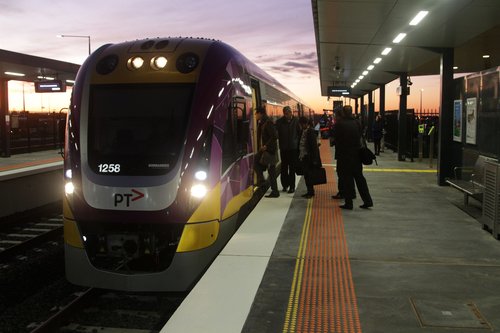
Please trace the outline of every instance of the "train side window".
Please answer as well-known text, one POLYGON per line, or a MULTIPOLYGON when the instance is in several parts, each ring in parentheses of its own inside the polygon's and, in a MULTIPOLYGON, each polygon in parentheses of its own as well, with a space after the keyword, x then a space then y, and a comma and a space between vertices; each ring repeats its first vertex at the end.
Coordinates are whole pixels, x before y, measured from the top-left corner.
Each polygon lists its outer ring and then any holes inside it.
POLYGON ((236 128, 236 120, 233 116, 232 108, 229 106, 228 110, 226 122, 224 132, 222 148, 222 173, 224 173, 231 164, 235 161, 237 157, 236 150, 236 142, 235 138, 236 128))
POLYGON ((247 119, 246 104, 244 97, 238 96, 233 97, 233 102, 232 106, 233 110, 233 115, 236 119, 236 140, 238 153, 241 157, 247 154, 248 147, 249 131, 249 119, 247 119))

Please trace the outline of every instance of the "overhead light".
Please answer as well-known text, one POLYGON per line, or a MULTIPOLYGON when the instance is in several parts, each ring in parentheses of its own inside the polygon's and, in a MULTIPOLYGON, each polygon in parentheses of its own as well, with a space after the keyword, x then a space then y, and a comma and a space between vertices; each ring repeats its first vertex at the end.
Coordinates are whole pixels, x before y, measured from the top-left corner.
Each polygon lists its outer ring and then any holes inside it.
POLYGON ((75 82, 75 80, 66 80, 67 83, 71 83, 74 84, 75 82))
POLYGON ((377 64, 381 62, 382 58, 379 57, 377 58, 372 62, 376 64, 377 64))
POLYGON ((454 66, 453 69, 456 70, 458 69, 458 66, 454 66))
POLYGON ((481 57, 485 59, 490 58, 490 56, 491 55, 486 54, 481 57))
POLYGON ((409 25, 414 26, 418 25, 422 20, 429 12, 427 11, 421 11, 410 21, 409 25))
POLYGON ((42 76, 37 76, 38 79, 45 80, 54 80, 56 79, 52 77, 42 76))
POLYGON ((360 79, 358 80, 361 80, 365 77, 362 75, 361 74, 358 78, 360 79))
POLYGON ((406 37, 406 33, 399 33, 393 41, 393 43, 397 43, 396 44, 400 42, 406 37))
POLYGON ((376 66, 372 65, 369 65, 367 68, 367 70, 371 70, 376 66))
POLYGON ((22 73, 12 72, 7 72, 9 71, 5 72, 4 73, 4 74, 14 76, 24 77, 26 75, 22 73))
POLYGON ((367 75, 368 73, 368 71, 366 70, 362 72, 363 75, 367 75))
POLYGON ((388 47, 384 49, 381 53, 383 55, 387 55, 391 52, 392 48, 388 47))

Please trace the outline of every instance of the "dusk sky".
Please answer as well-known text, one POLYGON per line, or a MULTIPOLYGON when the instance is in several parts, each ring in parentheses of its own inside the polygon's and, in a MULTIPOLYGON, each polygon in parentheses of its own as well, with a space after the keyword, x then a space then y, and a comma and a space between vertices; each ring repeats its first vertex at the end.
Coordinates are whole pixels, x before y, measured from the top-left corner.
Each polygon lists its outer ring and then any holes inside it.
MULTIPOLYGON (((107 43, 115 43, 138 39, 174 36, 211 38, 220 40, 236 48, 248 58, 277 79, 317 112, 325 108, 331 109, 332 102, 321 96, 311 4, 310 0, 241 0, 237 1, 217 0, 208 1, 196 0, 145 0, 139 1, 119 0, 89 0, 85 1, 55 0, 44 2, 33 0, 0 0, 0 32, 0 49, 60 60, 80 64, 84 61, 88 53, 88 43, 86 38, 56 38, 58 34, 77 35, 90 35, 92 51, 107 43)), ((434 107, 438 99, 437 78, 414 80, 413 93, 409 98, 409 106, 418 108, 420 88, 424 88, 424 109, 434 107)), ((394 85, 386 88, 386 109, 393 109, 398 107, 394 85)), ((377 96, 375 102, 378 110, 377 96)))

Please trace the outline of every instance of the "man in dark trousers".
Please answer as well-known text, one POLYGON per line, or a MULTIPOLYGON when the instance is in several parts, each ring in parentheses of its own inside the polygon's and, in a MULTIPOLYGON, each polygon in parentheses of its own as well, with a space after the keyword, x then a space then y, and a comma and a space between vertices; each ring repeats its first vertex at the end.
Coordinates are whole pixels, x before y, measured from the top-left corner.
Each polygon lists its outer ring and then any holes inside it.
POLYGON ((359 193, 364 203, 360 208, 368 208, 373 206, 373 202, 369 192, 368 186, 362 172, 362 164, 360 158, 359 151, 361 147, 361 126, 358 121, 352 117, 352 110, 351 106, 344 106, 340 114, 340 118, 335 128, 335 145, 338 171, 342 178, 342 188, 345 201, 344 205, 339 206, 342 208, 352 210, 353 208, 353 198, 355 198, 355 194, 354 181, 358 189, 359 193))
POLYGON ((254 169, 257 174, 257 181, 260 186, 264 181, 263 171, 267 168, 269 176, 270 185, 272 192, 265 197, 275 198, 280 196, 277 185, 276 175, 277 149, 277 136, 275 126, 272 120, 268 117, 264 108, 259 108, 256 112, 256 118, 258 123, 257 132, 257 145, 258 151, 255 156, 254 169), (263 155, 267 155, 266 158, 262 158, 263 155))
POLYGON ((283 192, 294 193, 295 191, 295 168, 298 157, 298 148, 300 131, 300 127, 297 118, 293 116, 291 108, 288 106, 283 107, 283 116, 276 121, 276 127, 278 134, 281 162, 281 171, 280 176, 283 192))

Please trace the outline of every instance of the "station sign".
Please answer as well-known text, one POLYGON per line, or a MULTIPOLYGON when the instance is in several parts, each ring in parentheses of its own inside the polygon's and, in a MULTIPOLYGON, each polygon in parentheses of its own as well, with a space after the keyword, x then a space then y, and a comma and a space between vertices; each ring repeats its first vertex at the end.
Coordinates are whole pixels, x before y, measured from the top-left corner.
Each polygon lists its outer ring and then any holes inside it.
POLYGON ((350 88, 346 86, 328 86, 327 93, 328 91, 328 96, 342 96, 349 95, 350 93, 350 88))
POLYGON ((66 91, 66 87, 64 83, 60 80, 47 80, 43 81, 36 81, 34 82, 35 86, 35 92, 38 93, 59 92, 64 92, 66 91))

